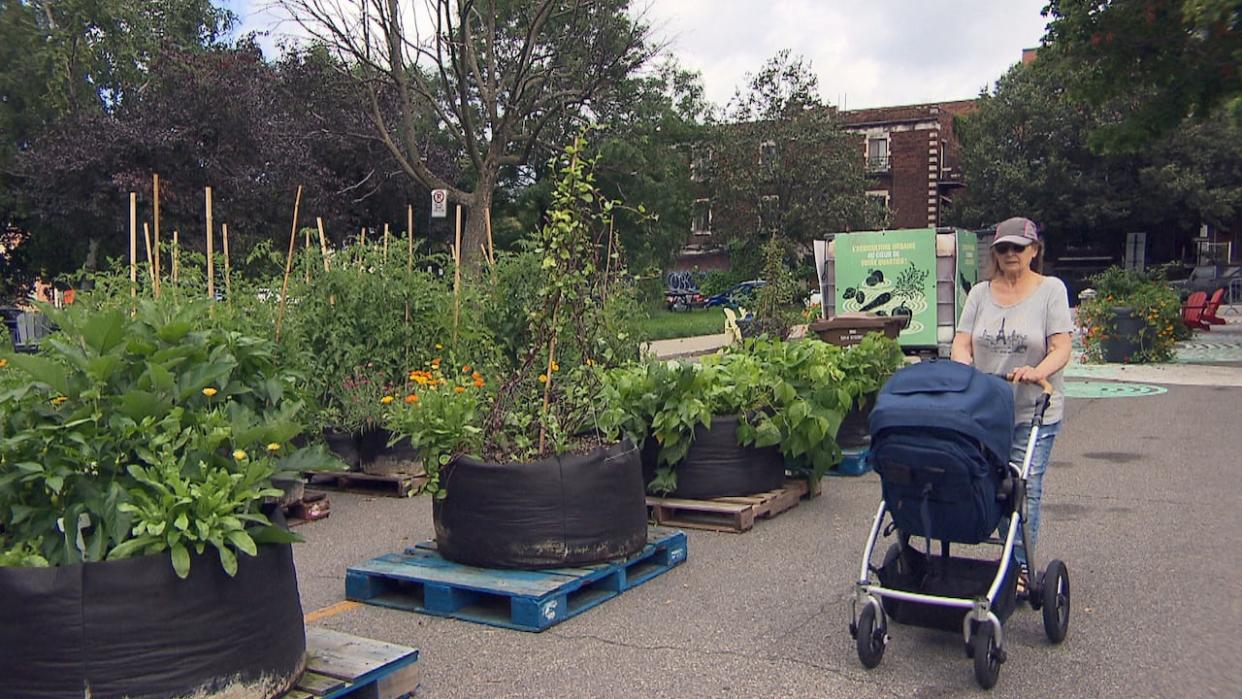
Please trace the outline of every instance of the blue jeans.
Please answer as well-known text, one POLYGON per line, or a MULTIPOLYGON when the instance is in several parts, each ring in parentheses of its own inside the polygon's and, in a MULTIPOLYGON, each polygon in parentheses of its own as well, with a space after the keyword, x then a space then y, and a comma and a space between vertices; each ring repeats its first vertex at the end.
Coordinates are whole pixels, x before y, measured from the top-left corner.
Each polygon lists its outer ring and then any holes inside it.
MULTIPOLYGON (((1048 465, 1053 444, 1061 426, 1060 422, 1043 425, 1040 429, 1027 478, 1026 494, 1027 532, 1032 550, 1036 547, 1040 522, 1040 514, 1044 476, 1048 465)), ((1024 460, 1031 429, 1031 423, 1023 423, 1016 426, 1009 460, 1021 466, 1024 460)), ((1020 534, 1016 542, 1015 555, 1018 562, 1024 565, 1028 562, 1020 534)), ((1006 517, 1005 526, 1009 523, 1006 517)))

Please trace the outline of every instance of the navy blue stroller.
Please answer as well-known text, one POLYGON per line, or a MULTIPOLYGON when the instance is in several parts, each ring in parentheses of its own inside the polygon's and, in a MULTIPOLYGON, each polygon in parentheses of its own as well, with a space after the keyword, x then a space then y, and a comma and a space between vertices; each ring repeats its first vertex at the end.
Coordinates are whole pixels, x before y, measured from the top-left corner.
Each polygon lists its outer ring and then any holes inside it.
MULTIPOLYGON (((1008 463, 1013 433, 1013 392, 1005 380, 956 362, 936 361, 910 365, 898 371, 881 390, 869 419, 871 442, 870 460, 881 479, 883 495, 867 542, 852 605, 850 629, 862 664, 871 669, 881 662, 888 639, 888 621, 963 632, 966 656, 973 658, 976 679, 983 688, 994 687, 1006 655, 1003 642, 1003 624, 1019 603, 1016 589, 1019 567, 1012 557, 1019 536, 1026 543, 1025 484, 1033 450, 1050 397, 1051 386, 1045 383, 1036 410, 1023 465, 1008 463), (999 561, 951 555, 950 544, 990 544, 1002 547, 999 561), (880 533, 897 535, 877 569, 871 561, 880 533), (1005 517, 1010 518, 1003 540, 993 535, 1005 517), (938 541, 939 554, 932 555, 931 541, 938 541)), ((1063 641, 1068 629, 1070 602, 1069 577, 1064 563, 1054 559, 1030 585, 1027 600, 1034 609, 1042 609, 1045 633, 1054 644, 1063 641)), ((1024 546, 1030 571, 1036 569, 1030 546, 1024 546)))

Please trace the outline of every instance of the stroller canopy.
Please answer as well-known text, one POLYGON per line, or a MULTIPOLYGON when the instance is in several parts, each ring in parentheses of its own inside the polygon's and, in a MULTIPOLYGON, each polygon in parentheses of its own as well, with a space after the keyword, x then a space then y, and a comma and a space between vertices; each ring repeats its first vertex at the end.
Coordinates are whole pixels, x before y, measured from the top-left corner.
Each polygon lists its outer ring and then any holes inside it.
POLYGON ((970 366, 953 361, 931 361, 908 365, 896 372, 881 389, 869 418, 870 432, 874 441, 880 431, 891 428, 939 428, 953 430, 978 441, 997 465, 1005 465, 1008 461, 1013 434, 1014 404, 1013 390, 1004 379, 978 371, 970 366))

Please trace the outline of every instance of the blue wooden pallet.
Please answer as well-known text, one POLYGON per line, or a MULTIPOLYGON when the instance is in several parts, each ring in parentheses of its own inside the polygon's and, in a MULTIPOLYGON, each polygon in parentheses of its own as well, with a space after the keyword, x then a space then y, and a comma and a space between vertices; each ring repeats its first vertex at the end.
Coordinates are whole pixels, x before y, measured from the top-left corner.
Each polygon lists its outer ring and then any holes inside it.
POLYGON ((307 667, 295 687, 283 695, 280 699, 400 699, 414 696, 418 685, 418 650, 385 642, 361 638, 319 627, 307 627, 307 667))
POLYGON ((845 449, 841 462, 828 471, 828 475, 845 476, 860 476, 872 470, 869 458, 869 448, 864 448, 845 449))
POLYGON ((686 560, 688 542, 683 531, 654 527, 649 529, 648 544, 638 553, 625 559, 583 567, 527 571, 477 568, 445 560, 435 550, 434 542, 428 541, 397 554, 388 554, 348 568, 346 576, 346 596, 350 600, 524 631, 539 632, 598 605, 673 568, 686 560))

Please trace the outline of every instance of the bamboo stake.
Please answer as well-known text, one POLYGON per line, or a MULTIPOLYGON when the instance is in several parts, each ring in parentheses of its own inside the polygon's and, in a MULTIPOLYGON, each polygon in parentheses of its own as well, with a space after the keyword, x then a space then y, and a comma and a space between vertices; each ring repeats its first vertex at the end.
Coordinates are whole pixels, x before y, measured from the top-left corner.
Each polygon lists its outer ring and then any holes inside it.
POLYGON ((553 310, 551 327, 553 332, 549 347, 549 357, 544 376, 547 378, 544 384, 543 410, 540 421, 539 453, 543 453, 545 445, 546 429, 546 421, 542 417, 547 415, 550 404, 550 396, 552 388, 555 362, 557 337, 556 330, 556 322, 561 300, 558 298, 553 310))
POLYGON ((152 256, 152 249, 149 223, 143 222, 143 228, 146 256, 148 264, 148 276, 152 285, 152 291, 154 295, 156 279, 152 256))
POLYGON ((462 213, 460 203, 456 207, 456 213, 454 256, 455 267, 454 280, 454 295, 455 299, 454 312, 453 341, 454 348, 456 348, 460 315, 461 257, 461 223, 462 213))
POLYGON ((308 286, 311 281, 310 263, 311 259, 311 234, 309 229, 303 230, 304 236, 304 257, 306 261, 305 270, 305 281, 308 286))
POLYGON ((485 218, 487 241, 487 246, 485 252, 485 257, 493 267, 494 265, 494 248, 492 228, 490 213, 490 207, 484 211, 485 218))
POLYGON ((299 185, 297 191, 295 202, 289 248, 286 264, 276 326, 275 339, 279 343, 282 327, 289 281, 296 239, 296 235, 301 196, 303 187, 299 185))
POLYGON ((135 192, 130 192, 130 270, 131 292, 131 315, 135 310, 132 304, 136 303, 137 293, 137 201, 135 192))
POLYGON ((322 220, 322 218, 317 217, 316 220, 319 236, 321 255, 323 259, 323 264, 325 272, 330 271, 329 261, 327 251, 326 237, 322 220))
POLYGON ((366 237, 367 229, 365 226, 361 228, 360 239, 360 245, 358 255, 358 266, 360 270, 364 268, 365 263, 366 245, 366 237))
POLYGON ((386 266, 388 258, 389 230, 389 224, 385 222, 384 229, 382 250, 383 250, 382 256, 384 268, 386 266))
POLYGON ((232 306, 231 281, 231 270, 229 240, 227 224, 222 224, 222 238, 224 258, 225 286, 228 303, 232 306))
POLYGON ((153 193, 154 207, 153 230, 154 262, 154 271, 155 285, 154 292, 156 300, 160 297, 161 289, 161 265, 160 242, 160 194, 159 177, 158 173, 153 173, 153 193))
MULTIPOLYGON (((412 205, 407 205, 407 275, 412 274, 413 264, 413 241, 414 237, 412 205)), ((405 301, 405 312, 404 316, 407 327, 410 322, 410 308, 408 296, 405 301)), ((406 364, 409 365, 409 348, 407 342, 406 355, 406 364)))
POLYGON ((601 303, 606 302, 613 253, 614 229, 615 216, 610 216, 607 251, 605 270, 601 292, 601 303))
POLYGON ((178 280, 179 260, 179 233, 177 229, 174 229, 173 236, 173 241, 171 277, 175 286, 178 280))
POLYGON ((214 302, 215 298, 214 275, 214 243, 212 197, 212 189, 208 185, 205 189, 206 215, 206 246, 207 292, 208 298, 214 302))

